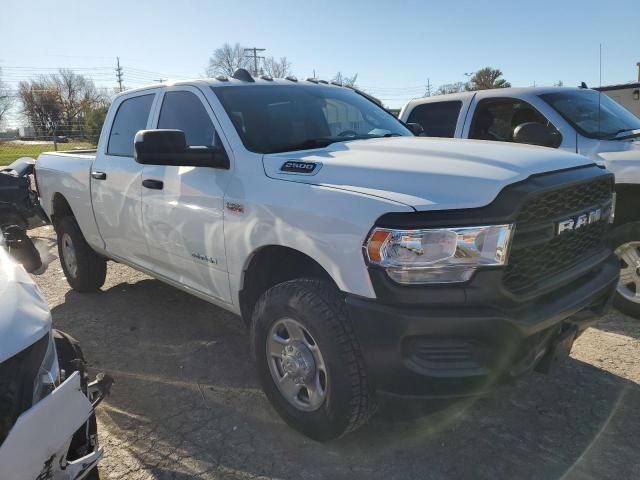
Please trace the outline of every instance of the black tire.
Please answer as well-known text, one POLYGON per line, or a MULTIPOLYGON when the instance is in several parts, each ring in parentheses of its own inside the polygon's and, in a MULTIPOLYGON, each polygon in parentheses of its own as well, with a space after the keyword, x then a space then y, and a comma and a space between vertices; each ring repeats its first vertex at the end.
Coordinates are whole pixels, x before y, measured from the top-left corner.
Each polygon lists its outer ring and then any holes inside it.
MULTIPOLYGON (((640 222, 631 222, 617 227, 611 232, 610 237, 611 245, 614 250, 630 242, 640 242, 640 222)), ((618 291, 616 291, 613 302, 614 307, 627 315, 640 319, 640 302, 635 302, 626 298, 618 291)), ((624 266, 621 259, 621 267, 624 266)))
POLYGON ((59 220, 56 224, 57 243, 60 260, 65 276, 69 284, 74 290, 84 293, 97 291, 103 286, 106 276, 106 260, 95 252, 87 243, 75 219, 70 215, 59 220), (64 252, 63 243, 65 234, 70 237, 75 252, 76 264, 77 268, 75 274, 69 270, 64 252))
POLYGON ((276 285, 261 296, 255 307, 251 324, 251 345, 259 376, 264 392, 277 412, 290 426, 316 441, 325 441, 339 437, 358 428, 367 422, 376 410, 375 393, 369 381, 360 347, 347 313, 344 301, 336 287, 327 281, 312 279, 297 279, 276 285), (280 392, 272 376, 268 363, 266 343, 272 324, 285 317, 294 319, 306 329, 316 342, 322 353, 327 370, 326 395, 321 406, 313 411, 302 411, 290 403, 280 392))
MULTIPOLYGON (((82 351, 78 342, 72 337, 65 333, 54 329, 53 334, 58 356, 59 368, 64 371, 64 378, 67 378, 76 371, 80 372, 81 388, 83 393, 87 394, 88 375, 86 369, 86 362, 82 351)), ((95 414, 92 414, 84 425, 75 432, 69 447, 67 455, 67 460, 76 460, 84 456, 89 453, 91 448, 90 441, 91 437, 97 435, 97 422, 95 414)), ((99 473, 96 465, 85 478, 90 479, 99 480, 99 473)))

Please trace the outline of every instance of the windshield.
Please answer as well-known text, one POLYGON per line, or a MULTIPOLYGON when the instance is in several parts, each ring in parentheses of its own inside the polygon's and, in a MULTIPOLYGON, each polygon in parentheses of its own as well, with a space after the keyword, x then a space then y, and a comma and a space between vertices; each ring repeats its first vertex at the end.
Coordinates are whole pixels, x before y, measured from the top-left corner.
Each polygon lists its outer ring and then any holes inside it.
POLYGON ((245 147, 249 150, 259 153, 272 153, 323 147, 335 142, 389 136, 411 136, 411 132, 389 113, 369 100, 349 89, 311 85, 252 85, 248 86, 235 86, 211 87, 232 121, 245 147))
POLYGON ((545 101, 569 122, 582 134, 591 138, 613 138, 620 134, 636 129, 640 129, 640 119, 605 94, 592 90, 570 91, 540 95, 545 101))

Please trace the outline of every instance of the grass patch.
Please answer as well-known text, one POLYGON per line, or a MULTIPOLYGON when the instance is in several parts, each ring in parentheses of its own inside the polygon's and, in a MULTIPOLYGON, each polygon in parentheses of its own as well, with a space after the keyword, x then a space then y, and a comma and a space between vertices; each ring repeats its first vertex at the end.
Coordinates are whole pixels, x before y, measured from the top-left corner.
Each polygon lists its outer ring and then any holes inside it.
MULTIPOLYGON (((52 142, 44 143, 20 143, 12 141, 0 142, 0 166, 8 165, 17 159, 24 156, 36 158, 40 153, 54 151, 54 147, 52 142)), ((68 143, 58 143, 58 151, 63 151, 81 148, 85 149, 90 148, 96 148, 95 144, 88 142, 80 142, 75 141, 68 143)))

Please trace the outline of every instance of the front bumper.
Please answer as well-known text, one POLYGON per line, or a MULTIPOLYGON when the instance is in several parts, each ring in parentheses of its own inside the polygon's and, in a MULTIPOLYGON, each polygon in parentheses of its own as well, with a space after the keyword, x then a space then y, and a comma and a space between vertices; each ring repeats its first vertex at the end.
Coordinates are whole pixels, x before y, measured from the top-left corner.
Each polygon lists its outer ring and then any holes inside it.
MULTIPOLYGON (((566 343, 566 332, 571 329, 578 334, 601 316, 609 306, 618 281, 619 263, 614 255, 609 255, 594 268, 593 264, 572 281, 534 298, 515 300, 506 298, 503 293, 486 286, 499 276, 498 272, 477 273, 471 285, 464 288, 425 288, 401 295, 392 294, 394 286, 390 285, 380 301, 347 295, 346 304, 362 349, 370 376, 379 390, 404 395, 437 396, 462 396, 481 392, 535 368, 551 351, 559 337, 566 343), (390 302, 394 297, 402 302, 390 302)), ((377 292, 384 293, 379 280, 377 292)))
POLYGON ((90 472, 103 454, 103 450, 96 443, 92 451, 80 458, 69 462, 67 455, 74 433, 88 422, 93 414, 94 406, 105 394, 104 389, 98 388, 99 393, 93 399, 93 405, 82 391, 80 374, 75 372, 50 394, 20 416, 0 448, 0 477, 14 480, 42 478, 57 480, 81 479, 90 472))

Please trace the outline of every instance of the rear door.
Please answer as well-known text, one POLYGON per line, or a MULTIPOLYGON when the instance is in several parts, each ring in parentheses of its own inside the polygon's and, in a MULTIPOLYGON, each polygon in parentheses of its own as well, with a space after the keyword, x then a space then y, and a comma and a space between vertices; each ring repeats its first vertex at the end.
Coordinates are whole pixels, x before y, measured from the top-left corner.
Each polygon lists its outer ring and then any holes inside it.
POLYGON ((455 136, 463 104, 462 100, 451 100, 439 102, 430 102, 416 105, 407 117, 407 123, 418 123, 424 128, 424 136, 433 137, 453 138, 455 136))
MULTIPOLYGON (((142 213, 145 234, 154 272, 208 296, 227 303, 231 301, 225 252, 223 222, 223 199, 226 186, 230 178, 230 170, 200 167, 145 165, 143 170, 142 213)), ((222 146, 231 155, 228 145, 223 144, 219 134, 220 127, 212 109, 200 89, 190 86, 177 86, 166 89, 160 100, 154 124, 157 128, 183 130, 188 146, 222 146)))
POLYGON ((118 98, 110 113, 112 117, 106 119, 106 124, 111 127, 103 132, 97 154, 90 173, 92 206, 100 234, 110 255, 144 267, 148 266, 148 258, 141 213, 141 182, 142 166, 134 160, 134 138, 137 131, 149 128, 158 89, 151 89, 118 98))

